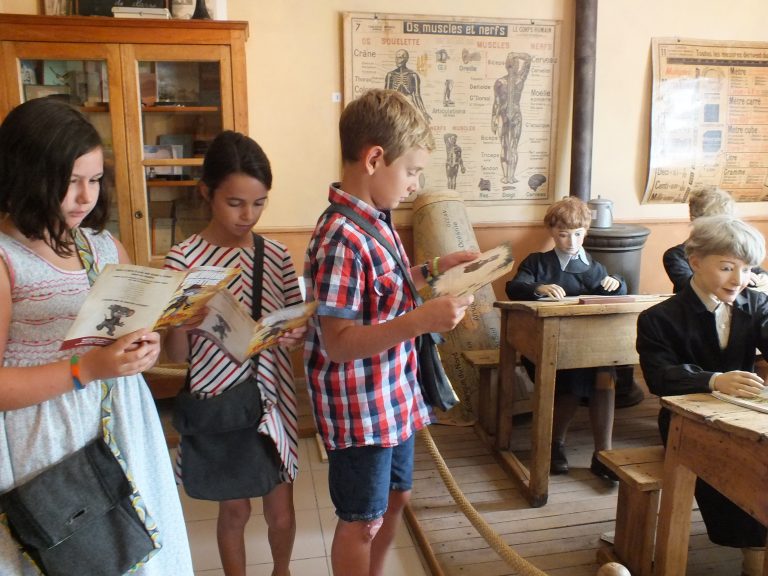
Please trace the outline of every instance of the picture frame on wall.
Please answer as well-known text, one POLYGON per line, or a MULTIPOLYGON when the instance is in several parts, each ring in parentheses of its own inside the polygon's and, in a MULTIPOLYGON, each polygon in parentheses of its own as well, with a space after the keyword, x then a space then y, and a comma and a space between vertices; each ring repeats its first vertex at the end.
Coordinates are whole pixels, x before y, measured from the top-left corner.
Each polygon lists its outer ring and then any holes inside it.
MULTIPOLYGON (((504 206, 518 204, 551 204, 555 195, 556 171, 559 165, 557 115, 559 107, 562 21, 518 18, 344 12, 343 16, 344 104, 372 88, 385 88, 400 91, 420 111, 432 130, 439 151, 430 157, 420 176, 420 186, 426 189, 455 190, 468 206, 504 206)), ((409 209, 412 196, 400 203, 400 209, 409 209)))

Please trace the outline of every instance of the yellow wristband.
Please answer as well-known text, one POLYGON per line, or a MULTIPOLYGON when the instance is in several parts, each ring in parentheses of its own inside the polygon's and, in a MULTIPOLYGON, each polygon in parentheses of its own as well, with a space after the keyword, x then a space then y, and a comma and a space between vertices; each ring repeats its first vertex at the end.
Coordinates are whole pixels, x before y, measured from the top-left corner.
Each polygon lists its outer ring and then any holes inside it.
POLYGON ((85 386, 80 379, 80 367, 79 360, 80 360, 78 355, 73 355, 70 360, 70 372, 75 390, 81 390, 85 389, 85 386))
POLYGON ((432 266, 432 276, 435 277, 439 276, 439 256, 437 256, 433 259, 432 266))

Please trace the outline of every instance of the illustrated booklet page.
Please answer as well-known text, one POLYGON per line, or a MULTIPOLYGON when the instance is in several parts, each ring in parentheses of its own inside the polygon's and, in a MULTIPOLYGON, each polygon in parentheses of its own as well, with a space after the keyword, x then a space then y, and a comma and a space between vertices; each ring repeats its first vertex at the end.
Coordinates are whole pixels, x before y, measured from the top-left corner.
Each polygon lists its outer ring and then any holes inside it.
POLYGON ((305 324, 315 311, 318 302, 302 303, 275 311, 261 317, 258 321, 254 321, 250 315, 229 291, 224 290, 215 294, 207 303, 208 313, 202 323, 192 330, 204 335, 236 361, 242 363, 261 351, 278 343, 279 338, 289 331, 305 324))
POLYGON ((107 345, 127 334, 142 328, 160 329, 183 324, 202 312, 211 298, 220 291, 226 291, 226 287, 240 272, 235 269, 207 266, 199 267, 186 271, 177 271, 126 264, 108 264, 93 284, 86 300, 61 345, 61 350, 86 345, 107 345))
POLYGON ((431 282, 432 294, 436 297, 445 295, 460 296, 474 293, 480 288, 510 272, 514 266, 514 260, 510 243, 504 243, 481 254, 473 261, 458 265, 440 274, 431 282))

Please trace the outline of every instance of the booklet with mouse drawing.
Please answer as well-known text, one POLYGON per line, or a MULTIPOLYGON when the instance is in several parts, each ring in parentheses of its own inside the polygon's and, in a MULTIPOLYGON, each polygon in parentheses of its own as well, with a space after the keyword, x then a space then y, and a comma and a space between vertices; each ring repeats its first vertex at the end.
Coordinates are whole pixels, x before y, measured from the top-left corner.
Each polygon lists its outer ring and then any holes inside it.
POLYGON ((305 324, 317 308, 317 302, 301 303, 271 312, 254 321, 251 316, 227 289, 215 294, 207 303, 208 313, 202 323, 191 331, 201 333, 216 344, 233 359, 241 363, 263 350, 277 344, 280 337, 289 331, 305 324))
POLYGON ((209 300, 219 291, 226 291, 226 287, 240 272, 236 269, 208 266, 195 267, 187 271, 177 271, 127 264, 108 264, 96 279, 82 307, 64 339, 60 349, 68 349, 85 345, 107 345, 127 334, 142 328, 157 330, 171 326, 183 324, 203 310, 209 300))
POLYGON ((192 330, 203 333, 233 358, 241 363, 265 348, 275 345, 283 334, 294 328, 305 324, 316 308, 316 303, 296 305, 267 314, 255 322, 226 287, 240 272, 236 269, 207 266, 194 268, 187 271, 177 271, 125 264, 117 265, 109 264, 99 275, 61 346, 62 350, 87 345, 108 345, 124 335, 144 327, 150 327, 155 330, 181 325, 207 310, 204 320, 192 330))

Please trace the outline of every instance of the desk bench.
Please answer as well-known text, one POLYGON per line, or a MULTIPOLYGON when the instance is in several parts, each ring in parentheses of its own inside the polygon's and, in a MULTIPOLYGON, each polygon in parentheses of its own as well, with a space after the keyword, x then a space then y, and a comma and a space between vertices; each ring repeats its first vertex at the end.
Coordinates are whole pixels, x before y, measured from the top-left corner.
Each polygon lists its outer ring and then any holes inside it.
MULTIPOLYGON (((487 438, 493 438, 496 433, 497 404, 498 400, 498 382, 499 348, 463 351, 462 355, 465 360, 478 371, 478 420, 481 429, 487 438)), ((531 412, 531 404, 528 390, 516 390, 516 397, 521 400, 516 400, 510 413, 513 415, 531 412)))
POLYGON ((597 561, 602 564, 613 561, 624 564, 634 576, 652 576, 653 558, 657 521, 664 468, 664 447, 659 446, 602 451, 598 453, 598 459, 615 473, 620 479, 616 518, 615 535, 613 547, 604 546, 597 550, 597 561))

